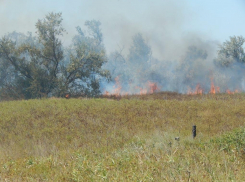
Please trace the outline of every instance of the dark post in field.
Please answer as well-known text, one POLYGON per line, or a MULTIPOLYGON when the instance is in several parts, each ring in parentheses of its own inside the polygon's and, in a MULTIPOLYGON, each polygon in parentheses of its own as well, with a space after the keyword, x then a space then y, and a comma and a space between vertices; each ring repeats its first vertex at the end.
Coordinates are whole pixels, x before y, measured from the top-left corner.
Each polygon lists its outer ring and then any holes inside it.
POLYGON ((193 125, 192 128, 192 130, 193 140, 196 136, 196 125, 193 125))

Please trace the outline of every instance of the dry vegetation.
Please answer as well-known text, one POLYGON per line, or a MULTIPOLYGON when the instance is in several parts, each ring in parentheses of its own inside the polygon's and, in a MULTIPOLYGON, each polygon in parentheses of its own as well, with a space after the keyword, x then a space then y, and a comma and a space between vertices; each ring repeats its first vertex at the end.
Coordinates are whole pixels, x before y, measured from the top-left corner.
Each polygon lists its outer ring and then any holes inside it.
POLYGON ((119 98, 79 99, 54 99, 0 102, 0 181, 131 181, 238 181, 243 181, 245 176, 245 131, 244 127, 245 115, 245 94, 226 95, 226 94, 194 96, 182 95, 174 93, 159 93, 154 95, 136 96, 127 96, 119 98), (197 138, 192 140, 191 131, 193 123, 197 125, 197 138), (178 142, 175 137, 181 137, 178 142))

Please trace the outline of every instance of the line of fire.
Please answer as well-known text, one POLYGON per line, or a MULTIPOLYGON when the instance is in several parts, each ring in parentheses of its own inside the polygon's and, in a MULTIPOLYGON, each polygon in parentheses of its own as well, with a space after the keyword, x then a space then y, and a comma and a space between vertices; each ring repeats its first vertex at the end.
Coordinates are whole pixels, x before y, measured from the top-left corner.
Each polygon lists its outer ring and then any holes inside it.
MULTIPOLYGON (((187 92, 184 94, 191 95, 201 95, 206 93, 211 94, 216 94, 221 93, 220 91, 220 87, 215 85, 212 77, 210 80, 210 90, 208 91, 204 90, 204 88, 202 88, 201 84, 197 84, 195 88, 193 89, 190 87, 187 88, 187 92)), ((136 93, 138 95, 143 95, 156 93, 161 91, 160 87, 156 83, 149 81, 148 81, 143 88, 138 86, 136 86, 134 87, 135 91, 134 93, 136 93)), ((119 79, 119 77, 118 75, 115 79, 115 85, 113 86, 113 90, 110 92, 106 90, 105 90, 103 95, 106 96, 120 96, 131 95, 132 93, 124 91, 119 79)), ((233 90, 227 89, 224 93, 231 94, 239 93, 242 92, 238 89, 233 90)))

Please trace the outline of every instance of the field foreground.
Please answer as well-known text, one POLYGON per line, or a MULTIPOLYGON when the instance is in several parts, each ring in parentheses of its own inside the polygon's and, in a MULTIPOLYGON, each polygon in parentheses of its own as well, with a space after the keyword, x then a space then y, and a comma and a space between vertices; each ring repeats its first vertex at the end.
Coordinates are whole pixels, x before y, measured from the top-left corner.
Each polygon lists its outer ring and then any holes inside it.
POLYGON ((167 94, 162 93, 148 96, 133 96, 117 99, 102 98, 98 99, 55 99, 1 102, 0 119, 0 181, 233 181, 243 181, 245 177, 245 131, 244 127, 245 117, 245 94, 229 95, 225 94, 194 96, 167 94), (197 136, 194 140, 191 134, 194 123, 197 127, 197 136), (179 140, 174 139, 179 136, 179 140))

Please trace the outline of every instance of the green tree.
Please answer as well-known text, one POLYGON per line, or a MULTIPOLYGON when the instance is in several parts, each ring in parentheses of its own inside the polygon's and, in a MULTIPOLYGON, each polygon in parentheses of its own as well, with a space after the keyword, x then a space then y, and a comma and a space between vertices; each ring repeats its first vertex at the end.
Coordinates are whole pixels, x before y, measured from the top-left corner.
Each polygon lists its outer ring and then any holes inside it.
POLYGON ((109 73, 106 71, 101 69, 101 67, 106 61, 105 50, 102 43, 102 34, 99 28, 100 23, 96 21, 89 21, 85 24, 88 28, 91 35, 85 36, 79 26, 77 29, 79 34, 73 40, 73 44, 70 49, 65 49, 62 44, 61 38, 66 31, 62 26, 62 13, 49 13, 43 20, 39 20, 36 24, 37 32, 37 37, 33 37, 30 33, 28 36, 16 36, 4 36, 0 41, 0 72, 1 84, 0 82, 1 94, 5 90, 9 90, 11 87, 12 92, 7 92, 11 95, 16 98, 13 93, 24 98, 32 98, 52 96, 62 96, 67 92, 71 92, 74 94, 82 93, 91 96, 99 95, 99 78, 104 77, 109 78, 109 73), (7 75, 10 81, 6 81, 7 75), (10 69, 13 73, 9 73, 10 69))
POLYGON ((243 43, 244 45, 245 39, 241 36, 234 36, 229 38, 231 39, 227 41, 226 41, 221 45, 219 46, 218 55, 215 61, 216 64, 224 67, 228 67, 232 65, 232 64, 241 63, 245 63, 245 55, 244 48, 243 43))
MULTIPOLYGON (((24 35, 19 33, 14 32, 12 33, 7 35, 3 37, 0 41, 0 68, 1 82, 0 80, 1 95, 5 97, 21 98, 24 96, 23 95, 22 91, 26 90, 26 88, 31 77, 29 68, 28 63, 25 58, 25 54, 20 54, 20 52, 18 49, 21 41, 22 42, 28 40, 28 37, 24 35), (20 41, 15 41, 18 40, 20 41)), ((24 95, 28 95, 28 91, 26 91, 24 95)), ((31 36, 30 33, 29 36, 31 36)))
POLYGON ((82 31, 80 27, 77 27, 78 34, 73 38, 73 42, 72 46, 68 51, 68 63, 67 68, 64 73, 66 80, 65 82, 70 91, 76 95, 82 92, 86 95, 91 96, 97 96, 100 92, 100 82, 102 78, 107 78, 105 79, 110 80, 110 75, 109 71, 102 69, 102 65, 106 63, 107 59, 105 50, 104 46, 102 42, 102 34, 100 28, 100 22, 93 20, 91 21, 86 21, 85 24, 88 29, 88 35, 86 36, 82 31))

